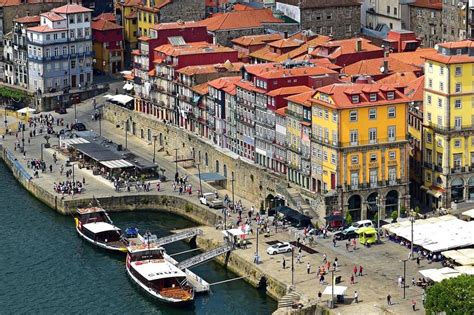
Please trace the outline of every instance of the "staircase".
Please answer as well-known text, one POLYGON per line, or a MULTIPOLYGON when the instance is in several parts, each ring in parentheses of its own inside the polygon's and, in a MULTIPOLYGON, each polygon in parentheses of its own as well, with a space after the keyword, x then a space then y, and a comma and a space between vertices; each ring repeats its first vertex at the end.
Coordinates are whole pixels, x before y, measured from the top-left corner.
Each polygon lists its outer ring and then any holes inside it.
POLYGON ((295 304, 301 301, 301 297, 300 294, 295 291, 291 291, 284 296, 279 299, 278 302, 278 308, 292 307, 295 304))

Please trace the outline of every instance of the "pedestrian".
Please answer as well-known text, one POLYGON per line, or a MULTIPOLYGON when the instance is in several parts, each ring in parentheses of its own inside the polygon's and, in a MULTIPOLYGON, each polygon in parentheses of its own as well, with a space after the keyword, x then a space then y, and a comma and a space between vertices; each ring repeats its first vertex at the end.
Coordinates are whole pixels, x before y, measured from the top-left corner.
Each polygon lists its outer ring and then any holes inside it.
POLYGON ((321 285, 324 284, 324 279, 325 279, 323 274, 321 274, 320 279, 320 283, 321 285))
POLYGON ((301 263, 301 255, 302 254, 298 253, 297 258, 297 263, 301 263))
POLYGON ((420 257, 417 257, 416 260, 417 266, 420 267, 420 257))
POLYGON ((283 269, 286 269, 286 262, 284 257, 283 256, 282 265, 283 269))
POLYGON ((319 303, 322 297, 322 294, 319 290, 318 295, 318 301, 317 302, 319 303))
POLYGON ((311 268, 309 261, 307 264, 307 274, 310 274, 310 266, 311 268))
POLYGON ((354 296, 355 303, 359 303, 359 295, 357 291, 355 291, 354 296))
POLYGON ((354 278, 354 274, 352 274, 350 278, 350 282, 351 284, 355 284, 354 278))
POLYGON ((348 240, 345 245, 346 247, 346 251, 349 252, 349 246, 350 244, 348 240))
POLYGON ((413 311, 416 311, 416 301, 413 299, 411 303, 412 303, 412 307, 413 311))
POLYGON ((52 163, 49 167, 50 171, 51 174, 53 172, 53 168, 52 163))
POLYGON ((357 244, 355 237, 352 241, 353 250, 357 249, 356 248, 356 242, 357 244))
POLYGON ((337 264, 335 260, 333 263, 333 268, 336 272, 337 268, 337 264))
POLYGON ((355 264, 353 271, 354 271, 354 275, 357 276, 357 273, 358 269, 356 265, 355 264))
POLYGON ((400 275, 398 279, 398 284, 401 289, 402 287, 403 279, 400 275))
POLYGON ((363 268, 360 264, 359 269, 359 276, 362 276, 363 274, 363 268))
POLYGON ((412 277, 412 286, 416 286, 416 281, 414 277, 412 277))
POLYGON ((337 242, 335 238, 333 238, 333 247, 336 247, 336 242, 337 242))
POLYGON ((84 186, 86 183, 85 177, 83 177, 82 182, 84 186))
POLYGON ((387 296, 387 303, 388 305, 392 305, 391 299, 391 295, 389 293, 387 296))
POLYGON ((327 260, 327 256, 324 252, 323 257, 323 264, 326 264, 327 260))

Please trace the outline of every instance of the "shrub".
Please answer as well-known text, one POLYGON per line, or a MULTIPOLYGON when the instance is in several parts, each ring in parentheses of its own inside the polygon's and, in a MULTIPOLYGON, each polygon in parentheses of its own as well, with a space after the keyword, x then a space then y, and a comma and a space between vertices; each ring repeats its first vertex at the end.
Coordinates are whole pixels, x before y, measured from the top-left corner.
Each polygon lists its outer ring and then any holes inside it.
POLYGON ((345 222, 347 225, 351 225, 353 222, 352 216, 351 215, 349 211, 347 212, 346 213, 345 218, 345 222))

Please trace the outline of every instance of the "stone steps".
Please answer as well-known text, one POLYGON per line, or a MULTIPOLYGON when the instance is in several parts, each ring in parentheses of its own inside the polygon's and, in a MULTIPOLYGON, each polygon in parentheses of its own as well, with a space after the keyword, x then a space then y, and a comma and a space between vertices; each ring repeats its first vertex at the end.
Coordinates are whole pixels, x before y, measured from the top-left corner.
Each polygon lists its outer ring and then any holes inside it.
POLYGON ((278 308, 291 307, 296 303, 300 301, 302 299, 301 298, 300 294, 294 291, 292 291, 279 299, 278 302, 278 308))

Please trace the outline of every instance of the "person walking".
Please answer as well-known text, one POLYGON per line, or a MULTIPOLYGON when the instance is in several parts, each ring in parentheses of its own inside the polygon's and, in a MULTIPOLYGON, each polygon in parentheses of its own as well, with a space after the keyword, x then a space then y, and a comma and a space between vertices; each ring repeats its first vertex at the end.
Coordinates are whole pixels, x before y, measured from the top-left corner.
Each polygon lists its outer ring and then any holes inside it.
POLYGON ((354 278, 354 274, 351 274, 350 281, 351 284, 355 284, 354 278))
POLYGON ((417 257, 416 260, 417 266, 420 267, 420 257, 417 257))
POLYGON ((359 303, 359 295, 357 291, 355 291, 354 296, 355 303, 359 303))
POLYGON ((402 287, 403 280, 401 276, 399 276, 398 280, 398 284, 401 289, 402 287))
POLYGON ((416 311, 416 301, 413 299, 411 303, 412 303, 412 307, 413 311, 416 311))
POLYGON ((391 299, 391 295, 389 293, 387 296, 387 305, 390 305, 388 306, 392 305, 391 299))
POLYGON ((299 252, 297 255, 297 263, 301 263, 301 255, 299 252))
POLYGON ((307 264, 307 274, 310 274, 310 270, 311 266, 309 262, 307 264))
POLYGON ((318 294, 318 298, 317 303, 319 303, 320 302, 322 297, 322 294, 319 290, 318 294))
POLYGON ((333 247, 336 247, 336 244, 337 242, 335 238, 333 238, 333 247))
POLYGON ((327 256, 324 252, 323 257, 323 264, 326 264, 327 260, 327 256))
POLYGON ((362 276, 363 274, 363 268, 361 264, 359 267, 359 276, 362 276))
POLYGON ((357 276, 357 273, 358 269, 356 265, 355 264, 353 271, 354 271, 354 275, 357 276))
POLYGON ((286 262, 284 257, 283 256, 282 265, 283 269, 286 269, 286 262))

